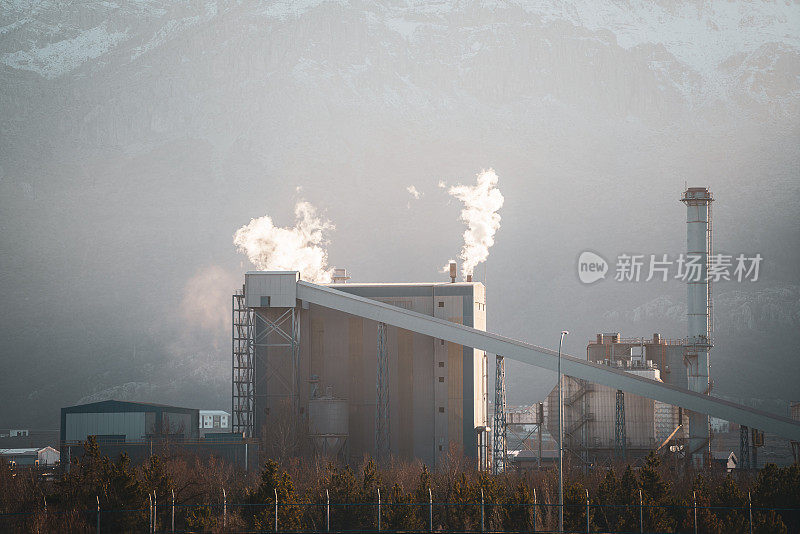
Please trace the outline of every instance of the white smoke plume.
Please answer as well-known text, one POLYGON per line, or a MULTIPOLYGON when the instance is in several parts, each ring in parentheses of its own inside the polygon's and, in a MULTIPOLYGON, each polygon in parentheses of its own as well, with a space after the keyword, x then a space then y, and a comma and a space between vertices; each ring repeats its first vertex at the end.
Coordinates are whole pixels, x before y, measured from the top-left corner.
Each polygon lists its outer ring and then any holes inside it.
POLYGON ((464 206, 459 217, 467 226, 464 235, 464 243, 459 256, 462 260, 462 277, 473 274, 474 268, 480 263, 487 259, 490 247, 494 244, 494 236, 500 225, 501 216, 496 212, 503 206, 504 198, 497 187, 498 177, 493 169, 488 169, 478 174, 476 186, 458 185, 449 188, 448 193, 463 202, 464 206))
POLYGON ((296 219, 294 227, 276 227, 269 215, 254 219, 236 231, 233 241, 238 251, 246 254, 249 260, 260 270, 299 270, 302 279, 315 283, 331 283, 333 268, 328 267, 328 255, 325 247, 329 243, 325 238, 325 233, 335 228, 330 221, 317 216, 315 207, 304 200, 295 204, 295 215, 296 219))
POLYGON ((414 185, 409 185, 406 189, 409 194, 415 198, 413 199, 419 199, 422 195, 422 193, 418 191, 414 185))
POLYGON ((450 265, 451 263, 455 263, 455 259, 450 259, 439 271, 439 273, 442 273, 446 274, 450 272, 450 265))
POLYGON ((182 321, 181 326, 182 333, 181 342, 185 348, 189 346, 187 339, 196 343, 201 340, 214 345, 215 350, 230 343, 231 316, 230 311, 231 292, 242 280, 234 273, 215 265, 210 265, 197 270, 193 276, 188 279, 184 287, 180 308, 182 321))

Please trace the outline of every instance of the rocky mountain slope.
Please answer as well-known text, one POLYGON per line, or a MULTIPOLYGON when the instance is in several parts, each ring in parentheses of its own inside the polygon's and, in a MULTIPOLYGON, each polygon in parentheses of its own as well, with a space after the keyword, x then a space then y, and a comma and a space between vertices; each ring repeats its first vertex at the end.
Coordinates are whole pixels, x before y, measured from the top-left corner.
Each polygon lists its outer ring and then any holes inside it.
MULTIPOLYGON (((752 351, 771 346, 772 361, 785 365, 797 349, 796 266, 800 260, 798 162, 800 158, 800 10, 796 3, 595 1, 422 2, 312 1, 64 2, 0 1, 0 225, 2 240, 0 356, 8 371, 1 385, 12 400, 0 407, 0 419, 11 425, 56 424, 56 407, 97 396, 130 396, 187 405, 227 407, 229 391, 228 296, 248 267, 232 248, 231 234, 250 219, 268 213, 285 224, 298 195, 318 204, 337 227, 329 245, 331 260, 352 270, 358 280, 429 280, 458 247, 461 231, 457 209, 436 188, 437 181, 464 181, 484 167, 495 166, 505 198, 502 226, 485 270, 492 330, 545 345, 568 323, 573 333, 567 351, 580 355, 594 331, 619 330, 631 335, 681 335, 681 288, 644 285, 581 286, 574 274, 574 259, 580 251, 661 253, 681 251, 684 242, 683 207, 676 201, 686 181, 714 188, 715 230, 719 250, 762 253, 766 259, 763 283, 719 294, 717 324, 733 333, 729 361, 752 362, 752 351), (412 183, 424 194, 411 204, 404 189, 412 183), (772 317, 773 334, 759 327, 772 317)), ((549 390, 551 376, 520 367, 512 395, 529 401, 549 390)), ((753 396, 791 397, 797 387, 783 382, 776 388, 767 372, 748 387, 753 396)), ((718 379, 718 391, 740 391, 741 382, 718 379)))

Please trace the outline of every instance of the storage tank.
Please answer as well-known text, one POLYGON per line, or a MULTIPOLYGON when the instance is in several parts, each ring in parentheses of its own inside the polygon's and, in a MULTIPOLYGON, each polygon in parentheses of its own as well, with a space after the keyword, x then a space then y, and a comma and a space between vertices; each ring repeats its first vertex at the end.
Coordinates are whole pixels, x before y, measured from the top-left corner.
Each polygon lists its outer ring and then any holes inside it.
POLYGON ((335 398, 332 394, 332 388, 328 387, 325 395, 309 399, 308 412, 309 434, 317 454, 328 456, 335 456, 339 454, 347 441, 349 424, 348 400, 335 398))

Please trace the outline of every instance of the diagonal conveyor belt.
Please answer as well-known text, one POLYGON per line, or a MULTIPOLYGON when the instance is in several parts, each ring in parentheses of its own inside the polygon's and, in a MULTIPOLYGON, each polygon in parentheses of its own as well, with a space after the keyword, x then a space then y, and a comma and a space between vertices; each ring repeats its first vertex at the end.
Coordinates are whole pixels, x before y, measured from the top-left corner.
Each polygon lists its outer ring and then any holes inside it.
MULTIPOLYGON (((477 349, 553 371, 557 371, 557 352, 549 349, 532 345, 379 302, 303 281, 297 281, 297 299, 353 315, 392 325, 404 329, 477 349)), ((597 364, 562 354, 562 370, 564 374, 635 394, 736 423, 779 435, 800 442, 800 422, 784 417, 634 375, 608 366, 597 364)))

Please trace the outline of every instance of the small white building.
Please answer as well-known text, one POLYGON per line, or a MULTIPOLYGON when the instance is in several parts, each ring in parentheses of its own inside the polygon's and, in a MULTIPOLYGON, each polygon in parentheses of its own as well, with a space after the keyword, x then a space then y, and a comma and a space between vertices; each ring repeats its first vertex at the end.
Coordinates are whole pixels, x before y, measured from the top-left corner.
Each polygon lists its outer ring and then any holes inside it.
POLYGON ((713 462, 719 467, 723 468, 729 473, 738 466, 738 459, 734 452, 715 451, 713 454, 713 462))
POLYGON ((210 433, 231 433, 230 419, 230 415, 228 412, 220 410, 199 410, 199 433, 200 437, 210 433))
POLYGON ((59 451, 49 446, 42 448, 27 448, 5 449, 0 449, 0 458, 6 461, 16 467, 29 466, 50 466, 58 464, 60 460, 60 455, 59 451))

